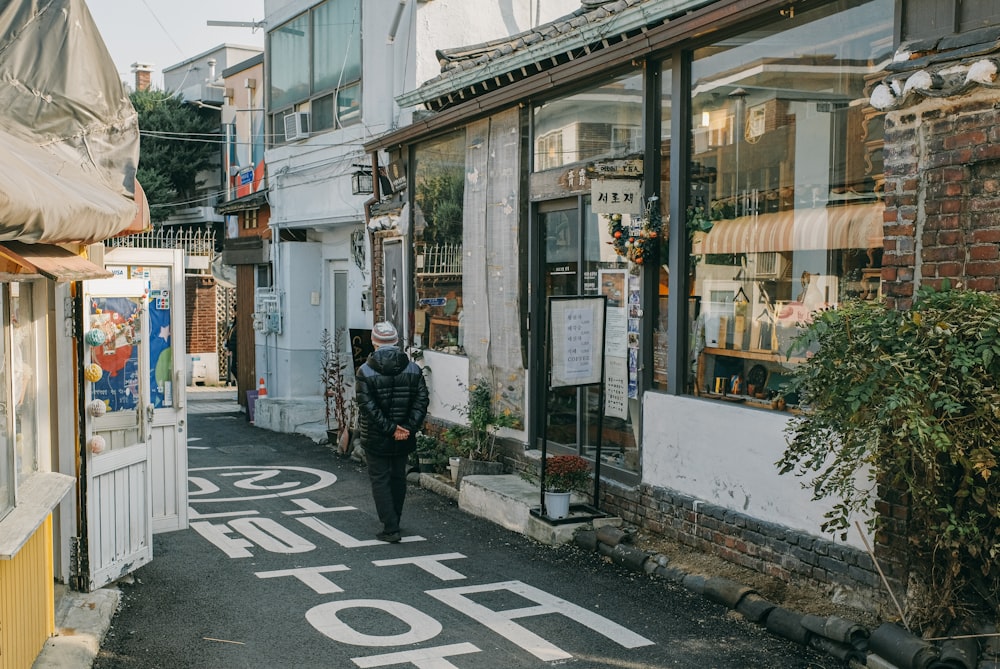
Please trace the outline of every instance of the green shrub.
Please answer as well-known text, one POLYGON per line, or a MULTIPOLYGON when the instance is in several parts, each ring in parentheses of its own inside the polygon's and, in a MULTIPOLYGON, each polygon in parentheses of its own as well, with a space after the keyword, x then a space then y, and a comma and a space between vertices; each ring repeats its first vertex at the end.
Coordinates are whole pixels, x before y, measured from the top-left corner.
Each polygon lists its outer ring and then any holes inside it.
MULTIPOLYGON (((908 533, 912 592, 908 605, 911 624, 940 631, 964 611, 996 611, 1000 580, 1000 486, 992 485, 1000 450, 1000 295, 947 289, 920 292, 911 311, 896 311, 874 302, 845 302, 837 309, 820 313, 794 344, 801 350, 815 351, 794 373, 786 391, 797 393, 805 410, 791 420, 787 432, 787 448, 777 464, 781 472, 807 476, 815 499, 829 499, 835 503, 822 529, 846 536, 854 513, 871 513, 878 487, 901 494, 910 503, 908 533)), ((878 530, 887 519, 875 515, 869 529, 878 530)))

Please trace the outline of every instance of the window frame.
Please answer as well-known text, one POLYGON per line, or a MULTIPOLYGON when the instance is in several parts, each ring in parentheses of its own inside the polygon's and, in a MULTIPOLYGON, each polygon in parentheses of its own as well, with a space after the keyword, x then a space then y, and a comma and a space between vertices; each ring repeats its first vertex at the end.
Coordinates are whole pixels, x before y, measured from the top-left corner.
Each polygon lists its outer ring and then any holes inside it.
MULTIPOLYGON (((32 378, 25 384, 25 399, 34 407, 29 417, 31 425, 25 430, 17 426, 16 410, 2 412, 0 419, 5 423, 1 428, 10 438, 0 437, 0 458, 4 458, 11 494, 9 504, 0 506, 0 522, 24 504, 24 492, 29 481, 48 469, 49 459, 42 445, 50 442, 49 428, 42 418, 49 413, 48 394, 40 390, 39 379, 49 379, 49 364, 46 329, 46 287, 42 281, 19 281, 19 310, 27 306, 30 318, 24 326, 27 330, 24 335, 30 343, 28 350, 30 359, 22 359, 20 364, 30 366, 32 378), (34 442, 27 445, 27 450, 22 449, 22 459, 28 452, 33 460, 31 466, 26 468, 17 461, 17 438, 20 433, 34 442)), ((0 308, 3 327, 1 356, 4 371, 14 369, 14 348, 13 299, 12 282, 2 282, 0 286, 0 308)), ((3 385, 0 402, 9 407, 16 392, 14 375, 0 372, 0 381, 3 385)))
POLYGON ((284 131, 284 117, 297 111, 310 113, 310 134, 342 129, 361 123, 364 69, 363 58, 362 0, 325 0, 290 18, 268 33, 267 77, 269 82, 273 82, 272 73, 275 66, 274 52, 270 45, 273 34, 308 16, 308 26, 306 30, 308 70, 306 94, 282 101, 279 107, 273 103, 274 93, 273 83, 267 87, 267 119, 271 126, 269 147, 289 143, 284 131), (356 39, 357 65, 357 77, 346 81, 338 81, 334 87, 318 87, 316 83, 317 74, 315 65, 316 51, 316 17, 321 7, 329 7, 334 3, 353 3, 356 16, 355 29, 351 39, 356 39), (317 105, 322 101, 329 102, 332 107, 330 125, 316 126, 317 114, 313 113, 312 105, 317 105), (353 96, 359 103, 350 109, 349 113, 340 113, 340 99, 353 88, 357 91, 353 96))

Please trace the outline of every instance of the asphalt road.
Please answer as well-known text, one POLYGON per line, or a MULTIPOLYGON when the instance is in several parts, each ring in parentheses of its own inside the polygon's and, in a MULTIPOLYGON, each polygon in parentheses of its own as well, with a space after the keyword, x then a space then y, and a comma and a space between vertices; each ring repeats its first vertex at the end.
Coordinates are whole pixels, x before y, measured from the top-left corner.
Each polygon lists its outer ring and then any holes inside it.
POLYGON ((424 669, 516 669, 565 665, 580 668, 815 669, 836 667, 835 661, 771 635, 723 607, 665 581, 625 571, 593 553, 571 545, 551 548, 460 511, 454 502, 411 485, 402 522, 404 541, 390 545, 375 540, 378 525, 365 471, 358 463, 341 460, 303 436, 272 433, 249 425, 241 414, 190 415, 190 421, 189 463, 192 518, 190 529, 154 536, 154 561, 136 571, 130 583, 120 583, 124 599, 93 667, 100 669, 179 669, 409 667, 424 669))

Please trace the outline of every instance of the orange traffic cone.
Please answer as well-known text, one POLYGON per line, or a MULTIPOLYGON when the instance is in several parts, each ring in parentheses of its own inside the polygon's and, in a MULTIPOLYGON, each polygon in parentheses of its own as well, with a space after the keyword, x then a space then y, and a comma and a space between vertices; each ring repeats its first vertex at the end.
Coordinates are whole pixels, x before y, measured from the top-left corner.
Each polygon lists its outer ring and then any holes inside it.
POLYGON ((260 377, 259 381, 258 392, 258 398, 267 396, 267 392, 264 379, 264 378, 260 377))

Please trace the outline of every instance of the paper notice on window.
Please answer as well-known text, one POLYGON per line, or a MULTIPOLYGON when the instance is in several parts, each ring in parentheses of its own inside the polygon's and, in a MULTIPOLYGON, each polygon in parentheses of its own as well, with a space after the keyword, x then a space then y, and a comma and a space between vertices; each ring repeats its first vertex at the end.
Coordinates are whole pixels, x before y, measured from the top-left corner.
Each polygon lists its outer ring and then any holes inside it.
POLYGON ((627 358, 623 356, 607 356, 605 360, 605 416, 627 419, 628 415, 628 379, 627 358))

